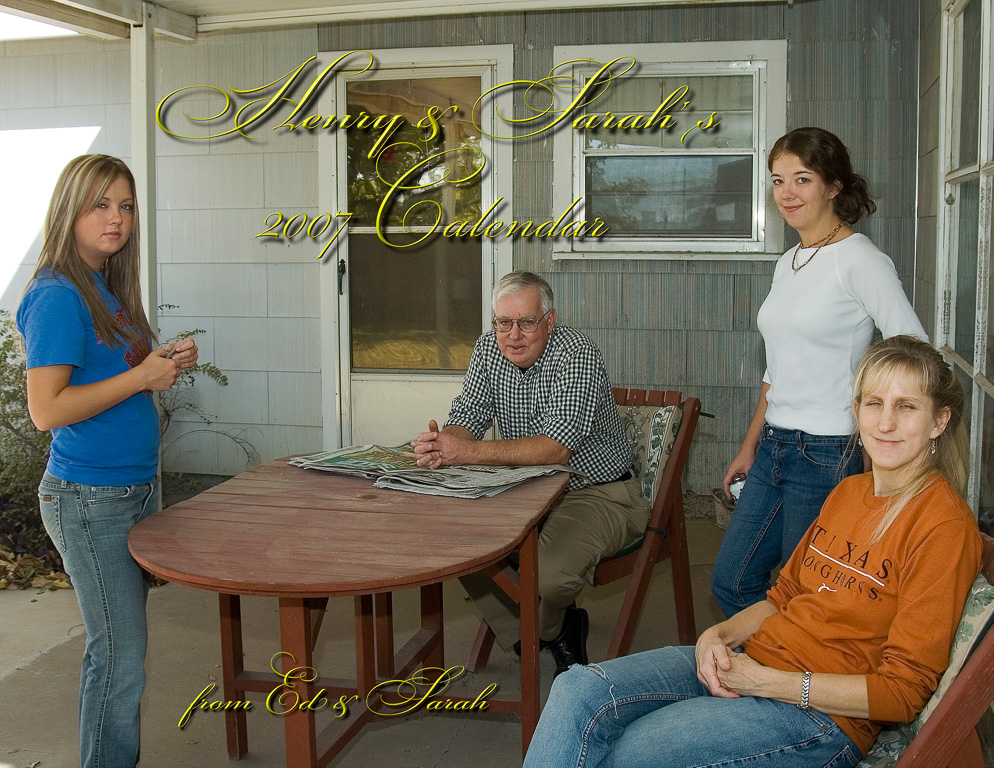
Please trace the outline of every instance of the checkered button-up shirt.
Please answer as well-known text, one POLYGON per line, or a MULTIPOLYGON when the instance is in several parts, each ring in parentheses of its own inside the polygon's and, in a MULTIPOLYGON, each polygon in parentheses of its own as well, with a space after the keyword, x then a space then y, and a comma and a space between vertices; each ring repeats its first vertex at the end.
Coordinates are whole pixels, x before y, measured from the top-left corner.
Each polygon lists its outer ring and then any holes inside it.
POLYGON ((477 342, 464 380, 461 394, 453 400, 447 423, 462 426, 480 440, 495 420, 503 439, 518 439, 540 435, 548 436, 573 452, 567 464, 584 474, 571 476, 569 489, 574 490, 593 484, 617 480, 631 468, 633 457, 620 420, 607 373, 599 350, 584 334, 567 326, 556 325, 542 354, 532 366, 523 370, 509 361, 500 351, 493 331, 484 334, 477 342))

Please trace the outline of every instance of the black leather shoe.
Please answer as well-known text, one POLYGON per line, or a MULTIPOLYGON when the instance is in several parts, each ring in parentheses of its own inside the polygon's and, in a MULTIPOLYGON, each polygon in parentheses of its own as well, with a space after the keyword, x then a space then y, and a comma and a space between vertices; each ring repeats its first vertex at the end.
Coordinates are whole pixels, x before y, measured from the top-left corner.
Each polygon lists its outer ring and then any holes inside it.
POLYGON ((586 643, 589 627, 588 613, 582 608, 567 608, 562 628, 558 636, 553 640, 548 642, 548 646, 556 662, 555 677, 564 672, 574 663, 586 665, 588 661, 586 649, 586 643))

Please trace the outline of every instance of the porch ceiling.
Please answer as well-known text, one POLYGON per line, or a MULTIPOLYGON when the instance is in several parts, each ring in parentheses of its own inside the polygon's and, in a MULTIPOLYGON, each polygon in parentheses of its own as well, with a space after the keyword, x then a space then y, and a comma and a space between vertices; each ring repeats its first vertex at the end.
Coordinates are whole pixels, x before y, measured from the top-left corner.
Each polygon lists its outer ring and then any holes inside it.
MULTIPOLYGON (((183 38, 192 38, 199 32, 240 27, 350 21, 366 19, 390 19, 424 15, 471 14, 517 11, 592 8, 598 7, 695 4, 704 5, 732 2, 767 2, 771 0, 432 0, 268 0, 158 0, 156 4, 144 3, 152 9, 157 31, 183 38)), ((0 8, 24 16, 50 22, 102 37, 127 37, 126 30, 109 28, 108 21, 133 25, 142 23, 142 0, 0 0, 0 8)))

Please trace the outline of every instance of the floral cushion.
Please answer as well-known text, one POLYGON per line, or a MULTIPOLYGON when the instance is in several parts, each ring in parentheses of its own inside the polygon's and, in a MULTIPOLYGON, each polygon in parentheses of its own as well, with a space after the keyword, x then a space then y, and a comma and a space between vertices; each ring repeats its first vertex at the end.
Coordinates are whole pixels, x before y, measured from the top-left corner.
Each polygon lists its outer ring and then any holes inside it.
POLYGON ((949 666, 941 678, 937 689, 922 711, 911 723, 897 725, 881 731, 875 744, 866 758, 856 768, 892 768, 920 730, 958 675, 975 645, 984 635, 994 617, 994 586, 981 574, 976 579, 970 590, 951 648, 949 666))
POLYGON ((619 414, 627 436, 632 445, 634 454, 633 471, 641 485, 643 495, 649 504, 653 503, 661 478, 666 461, 673 447, 682 418, 682 410, 676 406, 640 406, 624 405, 619 407, 619 414))

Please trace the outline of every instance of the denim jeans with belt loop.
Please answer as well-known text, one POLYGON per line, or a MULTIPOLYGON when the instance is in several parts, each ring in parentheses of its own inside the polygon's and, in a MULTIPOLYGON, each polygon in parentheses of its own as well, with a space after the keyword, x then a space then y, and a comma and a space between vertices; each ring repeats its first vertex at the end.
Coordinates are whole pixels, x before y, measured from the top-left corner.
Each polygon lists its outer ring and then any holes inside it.
POLYGON ((771 699, 748 697, 729 699, 712 696, 697 678, 694 647, 668 647, 587 666, 575 665, 556 679, 525 759, 524 768, 596 768, 601 765, 622 768, 750 768, 754 766, 774 766, 778 768, 852 768, 862 759, 859 749, 828 715, 771 699))
POLYGON ((62 556, 66 570, 72 580, 87 634, 82 662, 79 698, 80 761, 82 768, 134 768, 139 758, 139 702, 145 686, 144 662, 147 642, 145 606, 150 579, 130 555, 126 541, 133 525, 158 510, 157 480, 130 486, 97 486, 64 481, 46 471, 39 487, 40 508, 46 530, 62 556))
POLYGON ((818 514, 829 493, 846 477, 863 471, 862 452, 854 445, 850 435, 834 436, 814 435, 798 430, 786 430, 764 423, 755 461, 750 470, 722 542, 712 575, 711 590, 725 615, 730 616, 765 598, 772 570, 786 561, 818 514))

